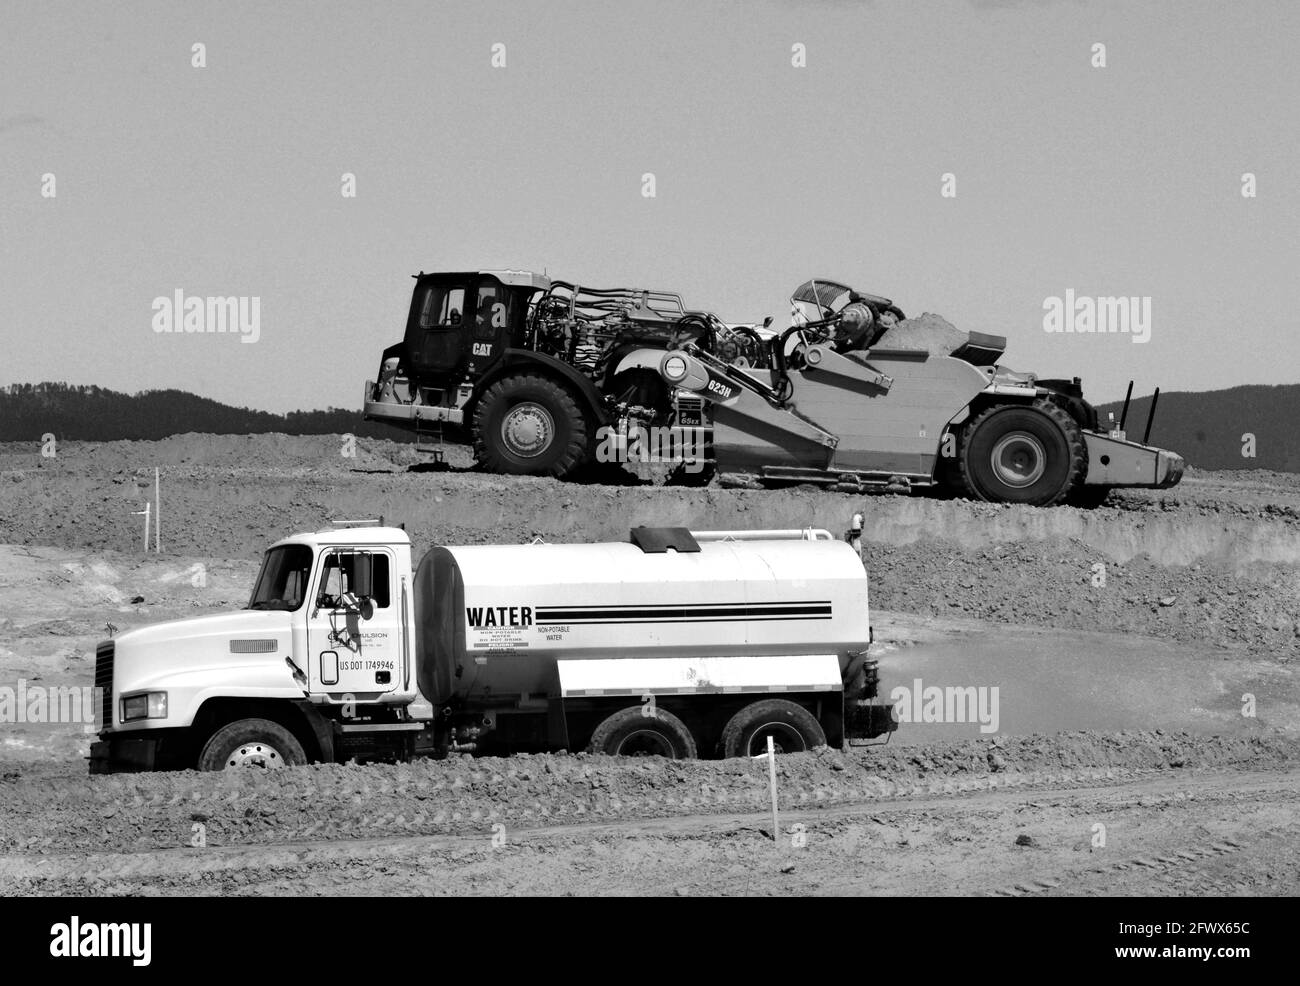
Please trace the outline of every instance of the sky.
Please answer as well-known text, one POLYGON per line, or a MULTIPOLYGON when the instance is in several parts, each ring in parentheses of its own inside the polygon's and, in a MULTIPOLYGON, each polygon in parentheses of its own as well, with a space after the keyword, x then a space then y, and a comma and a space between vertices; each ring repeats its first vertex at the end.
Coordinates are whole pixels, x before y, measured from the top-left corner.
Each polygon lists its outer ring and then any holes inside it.
POLYGON ((790 291, 813 276, 892 298, 906 313, 937 312, 960 328, 1007 336, 1006 366, 1056 377, 1080 376, 1094 403, 1120 398, 1130 377, 1138 393, 1300 382, 1300 181, 1300 5, 1293 2, 1014 2, 775 2, 75 3, 6 1, 0 45, 0 384, 57 380, 129 391, 174 388, 266 411, 356 406, 384 348, 401 339, 415 271, 504 267, 532 269, 591 286, 664 288, 731 321, 788 320, 790 291), (1045 332, 1045 301, 1074 296, 1151 298, 1150 341, 1128 335, 1045 332), (259 336, 156 332, 154 300, 183 295, 259 298, 259 336), (356 175, 356 197, 341 195, 343 174, 356 175), (1255 175, 1255 197, 1242 196, 1244 173, 1255 175), (205 67, 194 67, 194 44, 204 45, 205 67))

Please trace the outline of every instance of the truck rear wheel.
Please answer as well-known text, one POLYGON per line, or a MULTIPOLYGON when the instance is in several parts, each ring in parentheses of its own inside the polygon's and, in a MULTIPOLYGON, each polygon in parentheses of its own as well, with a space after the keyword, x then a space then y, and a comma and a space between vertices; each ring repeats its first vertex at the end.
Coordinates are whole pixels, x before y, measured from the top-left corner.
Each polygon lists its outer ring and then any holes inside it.
POLYGON ((698 755, 696 744, 691 732, 679 718, 664 709, 637 705, 621 710, 608 717, 596 728, 589 745, 589 752, 626 756, 661 756, 672 759, 695 759, 698 755))
POLYGON ((492 472, 507 474, 566 476, 587 459, 589 441, 587 420, 572 392, 553 380, 534 373, 510 375, 490 385, 479 399, 473 418, 474 448, 478 461, 492 472))
POLYGON ((272 769, 287 766, 299 766, 306 763, 306 756, 301 744, 287 729, 275 722, 259 718, 236 720, 217 730, 204 746, 198 760, 198 769, 202 771, 215 771, 253 767, 272 769))
POLYGON ((724 757, 755 757, 766 753, 768 736, 773 737, 776 753, 802 752, 827 744, 824 730, 813 715, 797 703, 782 699, 767 699, 755 702, 743 708, 732 717, 724 728, 720 743, 724 757))
POLYGON ((968 495, 979 500, 1046 506, 1062 502, 1081 481, 1086 465, 1087 455, 1080 427, 1065 409, 1049 401, 1039 401, 1031 405, 998 405, 983 412, 965 429, 958 462, 962 484, 968 495))

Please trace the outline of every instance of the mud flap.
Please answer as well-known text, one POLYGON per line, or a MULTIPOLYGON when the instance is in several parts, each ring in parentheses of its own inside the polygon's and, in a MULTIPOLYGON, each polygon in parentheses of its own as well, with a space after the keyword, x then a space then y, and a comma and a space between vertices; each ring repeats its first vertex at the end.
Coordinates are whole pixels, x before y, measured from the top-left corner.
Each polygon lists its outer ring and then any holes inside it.
POLYGON ((863 741, 875 738, 897 730, 899 724, 893 713, 894 706, 878 703, 846 703, 845 733, 850 745, 854 745, 854 741, 863 741))

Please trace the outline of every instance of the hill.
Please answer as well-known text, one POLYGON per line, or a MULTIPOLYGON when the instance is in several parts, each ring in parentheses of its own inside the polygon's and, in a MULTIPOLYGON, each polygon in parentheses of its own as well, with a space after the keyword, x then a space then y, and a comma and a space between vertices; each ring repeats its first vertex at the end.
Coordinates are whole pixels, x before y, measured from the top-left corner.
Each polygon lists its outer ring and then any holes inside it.
MULTIPOLYGON (((1300 383, 1274 386, 1249 385, 1201 393, 1179 392, 1161 393, 1149 442, 1182 454, 1193 467, 1209 470, 1258 469, 1300 473, 1300 383), (1254 458, 1242 454, 1249 449, 1247 436, 1253 436, 1254 458)), ((1129 438, 1141 442, 1151 404, 1150 396, 1132 400, 1126 427, 1129 438)), ((1111 411, 1119 421, 1123 402, 1098 406, 1103 428, 1111 411)))
POLYGON ((359 410, 335 408, 279 414, 228 405, 179 390, 153 390, 130 395, 95 386, 45 382, 37 384, 14 384, 0 390, 0 441, 37 441, 47 432, 62 440, 110 441, 119 440, 154 440, 189 432, 220 434, 282 433, 292 435, 348 434, 405 441, 410 437, 397 429, 375 422, 362 422, 359 410))

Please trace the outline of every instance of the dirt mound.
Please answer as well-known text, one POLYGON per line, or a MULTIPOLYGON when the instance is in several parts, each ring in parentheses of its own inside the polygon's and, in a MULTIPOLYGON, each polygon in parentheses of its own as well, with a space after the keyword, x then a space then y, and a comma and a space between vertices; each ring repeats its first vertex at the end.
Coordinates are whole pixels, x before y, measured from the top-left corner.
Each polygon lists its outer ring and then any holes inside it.
POLYGON ((211 467, 252 470, 269 474, 305 469, 328 468, 336 458, 340 467, 352 469, 397 468, 423 460, 412 446, 387 441, 360 439, 346 435, 296 436, 281 434, 233 435, 186 433, 151 442, 119 441, 101 443, 70 441, 58 444, 55 457, 43 457, 39 445, 18 443, 0 444, 0 471, 33 469, 61 474, 95 471, 129 474, 148 472, 151 481, 153 467, 211 467))
POLYGON ((940 315, 925 313, 920 316, 905 319, 888 328, 873 344, 872 348, 881 349, 923 350, 934 356, 946 356, 966 342, 969 334, 959 330, 940 315))
MULTIPOLYGON (((613 758, 580 754, 427 761, 388 766, 322 765, 279 771, 78 776, 79 766, 7 766, 0 770, 0 794, 7 808, 0 818, 0 852, 42 852, 64 850, 147 850, 187 845, 196 822, 204 826, 210 846, 287 842, 307 838, 348 838, 488 831, 498 822, 514 828, 624 818, 762 810, 769 803, 764 763, 744 759, 724 761, 669 761, 658 758, 613 758)), ((1105 735, 1086 733, 939 744, 924 749, 880 747, 844 752, 827 749, 779 759, 780 797, 788 807, 826 806, 917 793, 945 793, 996 786, 1104 782, 1140 773, 1250 764, 1254 768, 1293 765, 1300 759, 1300 742, 1277 736, 1221 737, 1142 732, 1105 735)))
POLYGON ((1076 541, 1051 540, 959 550, 949 543, 924 541, 903 546, 875 543, 867 551, 873 604, 889 610, 935 616, 960 616, 989 621, 1085 630, 1097 629, 1210 643, 1265 654, 1285 662, 1300 654, 1300 570, 1293 566, 1268 566, 1240 576, 1215 565, 1164 566, 1143 555, 1121 562, 1076 541))

